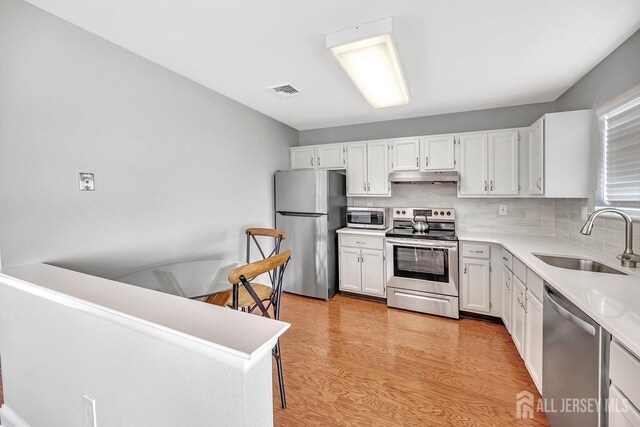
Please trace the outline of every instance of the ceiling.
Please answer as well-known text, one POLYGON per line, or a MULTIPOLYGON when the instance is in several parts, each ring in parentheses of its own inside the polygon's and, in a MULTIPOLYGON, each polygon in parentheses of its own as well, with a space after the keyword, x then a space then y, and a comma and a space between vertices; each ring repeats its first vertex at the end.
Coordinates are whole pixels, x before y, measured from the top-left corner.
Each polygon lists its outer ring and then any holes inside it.
POLYGON ((446 0, 332 0, 312 1, 290 0, 269 1, 259 0, 28 0, 33 4, 131 51, 299 130, 550 101, 554 100, 640 27, 640 0, 446 0), (325 34, 389 16, 394 18, 394 35, 412 97, 408 105, 375 110, 361 96, 324 44, 325 34), (267 86, 290 82, 303 92, 300 96, 281 98, 266 90, 267 86))

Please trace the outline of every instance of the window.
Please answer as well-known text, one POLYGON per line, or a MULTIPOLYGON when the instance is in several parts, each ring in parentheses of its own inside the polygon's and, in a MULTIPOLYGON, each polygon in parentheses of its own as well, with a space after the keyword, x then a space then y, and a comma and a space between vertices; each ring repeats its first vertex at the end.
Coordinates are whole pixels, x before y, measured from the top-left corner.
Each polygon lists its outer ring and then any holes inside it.
POLYGON ((634 89, 632 97, 628 94, 606 111, 599 114, 603 139, 602 178, 599 201, 602 206, 619 208, 625 210, 634 215, 640 215, 640 90, 634 89))

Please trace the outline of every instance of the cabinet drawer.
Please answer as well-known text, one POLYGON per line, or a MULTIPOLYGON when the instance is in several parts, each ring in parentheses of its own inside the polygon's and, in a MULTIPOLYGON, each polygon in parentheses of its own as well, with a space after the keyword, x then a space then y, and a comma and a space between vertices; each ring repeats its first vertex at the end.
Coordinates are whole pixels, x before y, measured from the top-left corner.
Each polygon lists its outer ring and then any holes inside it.
POLYGON ((636 407, 612 384, 609 388, 609 397, 608 412, 609 427, 640 427, 640 413, 636 407))
POLYGON ((517 258, 513 256, 512 265, 513 263, 513 268, 512 270, 514 274, 522 283, 526 283, 526 272, 527 268, 525 264, 517 258))
POLYGON ((429 313, 452 318, 459 318, 458 309, 459 305, 459 301, 457 297, 448 296, 417 291, 394 288, 389 287, 387 290, 387 305, 390 307, 398 308, 425 313, 429 313))
POLYGON ((359 235, 346 235, 344 234, 340 236, 340 244, 343 246, 371 249, 382 250, 384 249, 384 238, 380 237, 369 236, 359 235))
POLYGON ((610 377, 612 384, 616 386, 629 400, 636 407, 640 406, 640 360, 625 348, 615 341, 612 341, 610 351, 610 377))
POLYGON ((513 257, 511 253, 505 249, 503 247, 502 252, 502 259, 503 263, 508 269, 512 271, 512 265, 513 257))
POLYGON ((527 268, 526 277, 526 285, 528 290, 541 301, 543 300, 543 295, 544 283, 543 279, 534 272, 531 269, 527 268))
POLYGON ((463 243, 463 256, 468 257, 488 259, 490 258, 490 246, 487 244, 463 243))

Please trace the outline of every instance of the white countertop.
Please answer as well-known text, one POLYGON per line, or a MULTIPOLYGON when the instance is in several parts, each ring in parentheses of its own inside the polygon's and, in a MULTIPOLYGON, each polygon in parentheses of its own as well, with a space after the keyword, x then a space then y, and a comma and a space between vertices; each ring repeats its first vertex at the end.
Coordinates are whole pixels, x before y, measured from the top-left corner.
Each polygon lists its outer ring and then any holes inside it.
POLYGON ((600 253, 585 247, 551 236, 534 236, 476 232, 459 232, 458 237, 461 242, 468 241, 493 243, 500 244, 597 322, 633 352, 640 357, 640 268, 633 269, 622 267, 616 258, 604 256, 600 253), (574 256, 595 260, 629 274, 627 276, 621 275, 572 270, 551 266, 534 256, 534 254, 544 254, 574 256))
POLYGON ((270 350, 274 340, 281 335, 291 326, 287 323, 261 317, 189 299, 44 264, 34 264, 0 269, 0 284, 10 286, 95 314, 120 318, 144 328, 149 333, 167 340, 179 341, 178 345, 192 343, 204 349, 219 350, 246 359, 252 359, 254 355, 270 350))
POLYGON ((391 226, 387 229, 382 230, 378 229, 367 229, 359 228, 345 227, 335 231, 339 234, 367 235, 380 237, 384 237, 387 231, 391 230, 391 226))

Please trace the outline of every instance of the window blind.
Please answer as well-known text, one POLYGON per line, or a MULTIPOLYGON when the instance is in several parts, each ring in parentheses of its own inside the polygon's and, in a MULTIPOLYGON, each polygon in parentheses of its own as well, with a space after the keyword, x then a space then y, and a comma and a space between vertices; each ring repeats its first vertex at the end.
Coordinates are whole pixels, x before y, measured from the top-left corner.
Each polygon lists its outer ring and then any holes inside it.
POLYGON ((606 205, 625 209, 640 210, 640 97, 608 113, 604 117, 605 124, 604 135, 604 151, 603 198, 606 205))

